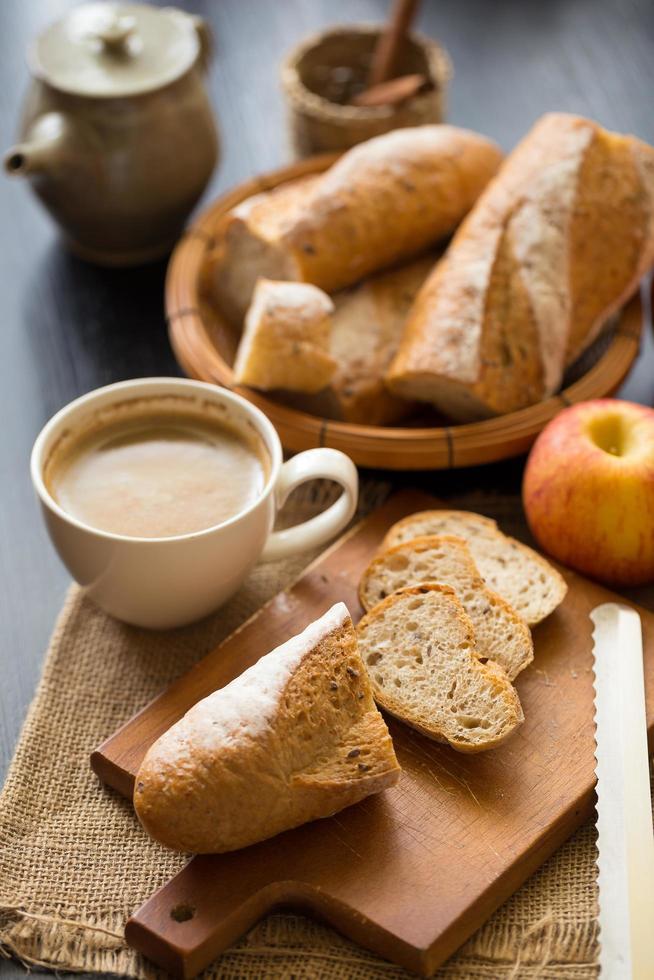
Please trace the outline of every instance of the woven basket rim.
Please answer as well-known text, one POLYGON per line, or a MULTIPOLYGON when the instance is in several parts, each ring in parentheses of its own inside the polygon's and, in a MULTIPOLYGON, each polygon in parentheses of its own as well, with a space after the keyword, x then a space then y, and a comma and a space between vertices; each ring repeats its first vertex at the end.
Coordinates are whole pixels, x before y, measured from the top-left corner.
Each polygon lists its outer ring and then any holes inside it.
POLYGON ((362 107, 335 103, 309 90, 300 79, 297 65, 310 49, 328 38, 340 35, 362 34, 373 35, 381 33, 379 25, 361 23, 336 26, 310 35, 292 49, 282 63, 280 71, 282 88, 293 109, 319 117, 324 121, 339 123, 390 119, 409 105, 417 105, 432 98, 434 94, 444 92, 453 75, 452 62, 445 48, 437 41, 417 32, 411 32, 406 36, 417 46, 423 48, 428 65, 430 78, 438 83, 436 89, 417 95, 398 106, 362 107))

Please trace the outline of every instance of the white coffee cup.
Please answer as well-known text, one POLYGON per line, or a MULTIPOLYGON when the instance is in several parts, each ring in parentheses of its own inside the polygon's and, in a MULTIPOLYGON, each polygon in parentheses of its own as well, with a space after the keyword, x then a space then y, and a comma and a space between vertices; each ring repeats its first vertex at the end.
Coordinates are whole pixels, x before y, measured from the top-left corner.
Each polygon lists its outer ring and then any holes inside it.
POLYGON ((355 466, 344 453, 326 448, 307 450, 283 462, 280 440, 268 417, 242 397, 213 385, 183 379, 149 378, 122 382, 95 390, 71 402, 50 419, 36 439, 31 456, 31 474, 51 540, 69 572, 99 606, 120 620, 146 628, 167 629, 190 623, 215 610, 236 591, 258 559, 279 559, 322 545, 336 535, 352 518, 357 504, 358 478, 355 466), (62 509, 50 493, 44 481, 44 469, 55 444, 65 434, 83 427, 98 412, 125 401, 171 395, 216 403, 229 412, 235 422, 255 427, 270 457, 270 472, 260 497, 235 516, 203 531, 162 538, 141 538, 106 532, 82 523, 62 509), (272 531, 276 513, 296 486, 315 478, 325 478, 339 483, 344 491, 327 510, 288 530, 272 531))

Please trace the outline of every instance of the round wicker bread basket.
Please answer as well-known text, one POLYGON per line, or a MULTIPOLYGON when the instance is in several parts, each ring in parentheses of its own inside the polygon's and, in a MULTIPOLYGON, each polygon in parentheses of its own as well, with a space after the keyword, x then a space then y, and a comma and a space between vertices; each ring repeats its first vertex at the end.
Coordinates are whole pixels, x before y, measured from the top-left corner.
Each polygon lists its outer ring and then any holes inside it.
POLYGON ((212 203, 191 226, 174 251, 168 268, 165 303, 171 341, 177 360, 188 376, 232 388, 262 410, 275 425, 285 449, 295 451, 326 445, 346 452, 357 465, 394 470, 433 470, 470 466, 502 460, 526 452, 545 425, 566 405, 613 394, 624 379, 638 353, 642 323, 642 307, 639 294, 635 295, 613 324, 566 374, 563 390, 542 402, 503 416, 469 424, 412 424, 390 427, 353 424, 320 417, 284 405, 264 393, 234 385, 232 366, 241 330, 220 315, 213 292, 211 269, 216 243, 214 232, 222 216, 246 198, 307 174, 323 171, 335 160, 334 154, 299 161, 241 184, 212 203))
POLYGON ((370 138, 397 128, 442 122, 445 116, 447 86, 452 74, 450 61, 445 51, 437 42, 414 33, 406 37, 398 59, 397 74, 424 74, 431 84, 430 88, 395 106, 359 107, 342 103, 354 92, 364 87, 374 48, 380 33, 379 28, 365 25, 349 25, 331 29, 306 39, 288 55, 281 68, 282 85, 287 102, 291 141, 294 152, 299 156, 343 150, 370 138))

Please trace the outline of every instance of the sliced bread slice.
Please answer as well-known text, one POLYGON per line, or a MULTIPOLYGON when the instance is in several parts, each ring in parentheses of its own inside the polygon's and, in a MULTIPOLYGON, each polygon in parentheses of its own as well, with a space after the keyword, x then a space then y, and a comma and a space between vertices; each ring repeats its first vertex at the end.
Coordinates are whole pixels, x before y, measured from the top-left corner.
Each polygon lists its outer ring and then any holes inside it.
POLYGON ((487 750, 501 743, 524 720, 520 701, 504 670, 492 662, 483 663, 478 657, 472 625, 453 589, 442 585, 429 584, 404 589, 390 596, 374 607, 357 625, 360 653, 369 673, 375 699, 384 709, 432 739, 446 742, 456 749, 469 753, 487 750))
POLYGON ((148 834, 170 848, 198 853, 223 852, 246 846, 313 819, 327 816, 397 782, 400 772, 387 726, 375 705, 367 674, 357 650, 356 634, 345 604, 339 603, 301 633, 268 654, 226 686, 198 703, 150 748, 136 777, 133 806, 148 834))
POLYGON ((506 601, 486 586, 479 573, 468 546, 461 538, 445 535, 433 535, 413 539, 391 548, 374 559, 364 572, 360 582, 359 595, 362 607, 367 611, 386 597, 403 588, 429 582, 447 585, 454 589, 472 623, 479 656, 493 660, 506 670, 511 680, 533 660, 533 642, 528 626, 506 601))
POLYGON ((567 591, 567 585, 561 574, 533 549, 502 533, 494 520, 472 512, 445 509, 419 512, 402 519, 390 528, 382 544, 383 550, 417 537, 438 534, 454 535, 463 538, 468 544, 480 574, 488 586, 509 602, 529 625, 535 625, 549 615, 563 600, 567 591))

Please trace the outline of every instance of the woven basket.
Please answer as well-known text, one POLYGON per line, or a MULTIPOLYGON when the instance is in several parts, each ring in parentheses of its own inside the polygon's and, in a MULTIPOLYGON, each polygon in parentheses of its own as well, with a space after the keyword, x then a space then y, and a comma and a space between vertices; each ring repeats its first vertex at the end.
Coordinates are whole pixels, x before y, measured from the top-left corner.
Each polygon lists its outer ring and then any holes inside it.
POLYGON ((274 395, 235 385, 232 367, 240 337, 240 324, 230 322, 220 312, 212 276, 212 265, 221 240, 214 235, 225 214, 245 199, 294 179, 325 171, 337 158, 333 155, 297 161, 278 170, 248 180, 212 203, 194 222, 178 244, 171 259, 166 280, 166 310, 171 341, 179 364, 190 377, 232 388, 262 410, 274 424, 286 449, 293 452, 326 445, 344 451, 360 466, 397 470, 432 470, 479 465, 525 453, 544 426, 565 406, 616 392, 638 354, 643 313, 638 292, 617 318, 617 324, 603 334, 566 374, 561 391, 542 402, 497 418, 465 424, 448 424, 432 417, 412 420, 402 427, 369 426, 336 421, 295 409, 275 399, 274 395))
POLYGON ((396 128, 442 122, 445 115, 447 86, 452 74, 451 63, 445 51, 434 41, 416 34, 408 35, 399 53, 397 75, 420 73, 432 82, 431 88, 396 106, 359 107, 346 104, 353 95, 364 88, 374 49, 381 30, 375 26, 350 25, 331 29, 307 39, 292 51, 281 66, 281 81, 287 101, 291 142, 294 152, 299 156, 344 150, 358 143, 396 128))

